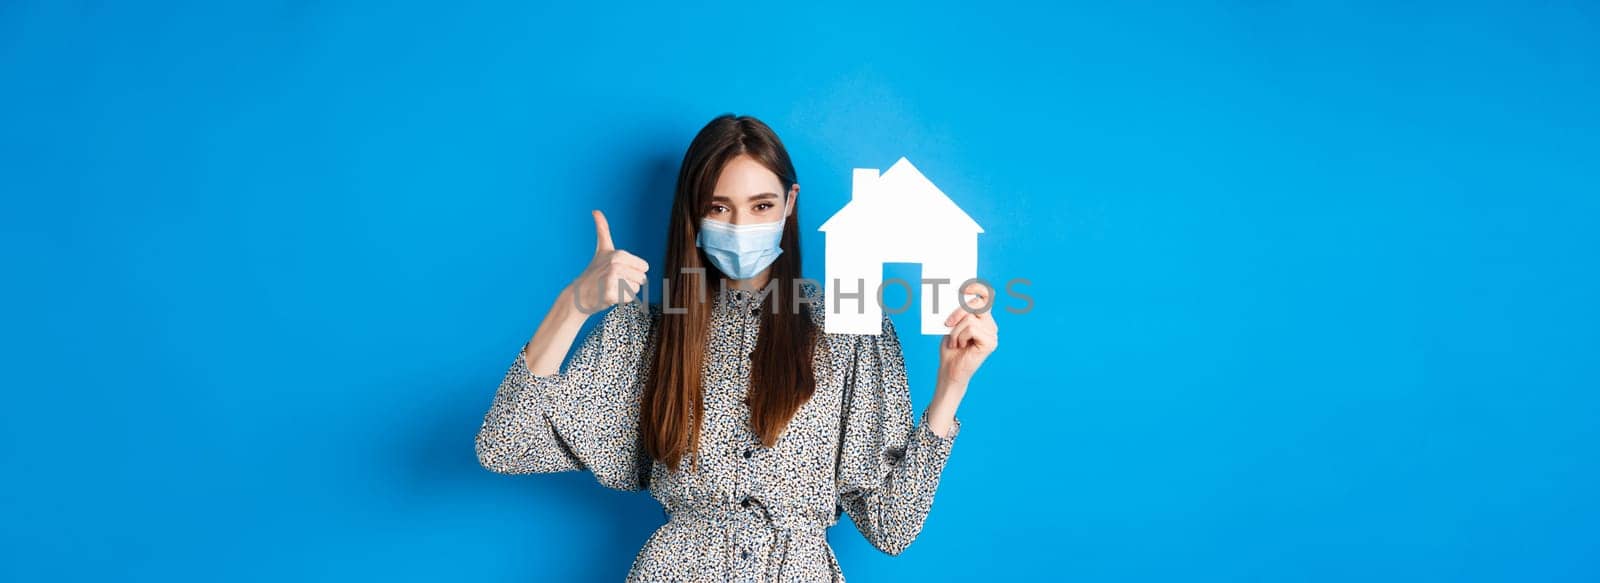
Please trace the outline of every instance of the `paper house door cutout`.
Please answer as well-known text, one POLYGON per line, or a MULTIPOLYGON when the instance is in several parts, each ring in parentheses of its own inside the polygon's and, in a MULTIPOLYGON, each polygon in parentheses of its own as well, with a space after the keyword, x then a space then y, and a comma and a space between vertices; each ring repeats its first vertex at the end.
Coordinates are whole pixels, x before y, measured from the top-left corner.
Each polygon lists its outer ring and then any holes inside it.
MULTIPOLYGON (((921 334, 942 336, 950 331, 942 322, 958 308, 958 286, 976 276, 977 236, 984 229, 908 161, 903 156, 881 175, 877 169, 853 169, 852 200, 817 229, 825 233, 825 332, 879 335, 882 330, 883 306, 878 301, 884 263, 920 263, 923 280, 942 279, 949 282, 935 286, 917 281, 907 282, 921 299, 921 334), (862 296, 835 299, 838 292, 862 296)), ((884 292, 887 303, 898 305, 905 286, 896 283, 884 292)))

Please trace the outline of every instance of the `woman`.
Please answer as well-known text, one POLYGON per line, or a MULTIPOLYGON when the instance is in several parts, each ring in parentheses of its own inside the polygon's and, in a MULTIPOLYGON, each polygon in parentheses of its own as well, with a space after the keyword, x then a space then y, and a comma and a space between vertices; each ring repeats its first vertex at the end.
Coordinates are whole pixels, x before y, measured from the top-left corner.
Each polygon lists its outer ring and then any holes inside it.
MULTIPOLYGON (((824 334, 821 294, 814 284, 801 280, 796 173, 780 140, 766 125, 752 117, 725 115, 710 121, 692 141, 682 163, 670 216, 661 306, 633 300, 646 284, 647 262, 613 246, 605 216, 595 210, 597 243, 591 264, 561 293, 534 334, 512 361, 475 441, 479 460, 489 470, 510 474, 588 469, 603 486, 624 490, 648 489, 670 516, 637 553, 628 581, 697 580, 843 581, 842 574, 824 533, 844 511, 872 545, 894 556, 909 545, 922 528, 961 422, 953 416, 972 374, 996 346, 997 327, 988 309, 957 310, 946 323, 954 327, 941 346, 937 393, 914 428, 901 344, 887 316, 880 335, 824 334), (559 368, 587 315, 610 307, 565 367, 559 368)), ((976 292, 972 306, 985 307, 992 301, 976 292)))

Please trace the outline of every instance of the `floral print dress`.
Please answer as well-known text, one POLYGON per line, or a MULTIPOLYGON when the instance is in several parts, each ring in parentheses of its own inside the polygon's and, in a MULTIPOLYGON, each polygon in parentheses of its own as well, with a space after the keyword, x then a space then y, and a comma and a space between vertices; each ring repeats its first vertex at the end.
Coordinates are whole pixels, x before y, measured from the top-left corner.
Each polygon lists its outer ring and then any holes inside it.
MULTIPOLYGON (((589 332, 563 371, 547 376, 531 375, 518 349, 486 415, 474 444, 481 464, 494 472, 516 474, 587 470, 604 486, 621 490, 649 490, 670 518, 646 540, 627 575, 627 581, 841 581, 845 580, 824 532, 845 512, 869 542, 882 551, 897 556, 919 535, 961 424, 958 417, 945 437, 927 428, 925 410, 914 427, 901 344, 887 315, 880 335, 819 334, 814 360, 816 387, 813 397, 798 410, 773 448, 763 448, 751 427, 747 403, 751 355, 759 332, 760 295, 734 288, 715 293, 703 380, 705 413, 696 470, 686 456, 677 472, 649 458, 639 433, 638 413, 662 308, 638 302, 617 305, 589 332)), ((813 284, 805 285, 813 318, 820 331, 825 303, 813 284)))

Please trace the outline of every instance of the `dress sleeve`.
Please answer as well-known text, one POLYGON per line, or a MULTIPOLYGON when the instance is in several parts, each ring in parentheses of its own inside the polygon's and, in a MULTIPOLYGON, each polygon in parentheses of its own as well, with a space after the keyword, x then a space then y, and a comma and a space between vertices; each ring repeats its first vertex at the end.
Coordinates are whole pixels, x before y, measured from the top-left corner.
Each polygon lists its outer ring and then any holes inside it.
POLYGON ((936 435, 927 427, 925 410, 912 428, 910 395, 901 346, 891 321, 885 316, 881 336, 858 335, 845 389, 842 436, 838 477, 840 505, 867 540, 880 550, 891 555, 898 555, 917 537, 932 506, 934 496, 961 422, 957 417, 947 438, 936 435))
POLYGON ((547 473, 589 469, 603 486, 621 490, 641 490, 647 488, 651 462, 638 432, 639 401, 648 365, 652 313, 646 304, 635 302, 614 306, 589 332, 563 371, 543 377, 529 372, 519 347, 476 436, 475 447, 480 463, 491 471, 508 474, 547 473))

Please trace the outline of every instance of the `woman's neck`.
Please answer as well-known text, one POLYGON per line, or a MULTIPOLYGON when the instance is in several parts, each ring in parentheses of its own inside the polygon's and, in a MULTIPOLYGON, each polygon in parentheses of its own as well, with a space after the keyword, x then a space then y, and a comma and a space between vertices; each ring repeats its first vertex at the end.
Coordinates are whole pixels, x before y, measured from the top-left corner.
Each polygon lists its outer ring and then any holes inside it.
POLYGON ((727 289, 759 290, 767 284, 770 278, 771 267, 770 266, 756 275, 748 279, 742 280, 736 280, 728 278, 724 278, 725 285, 727 289))

